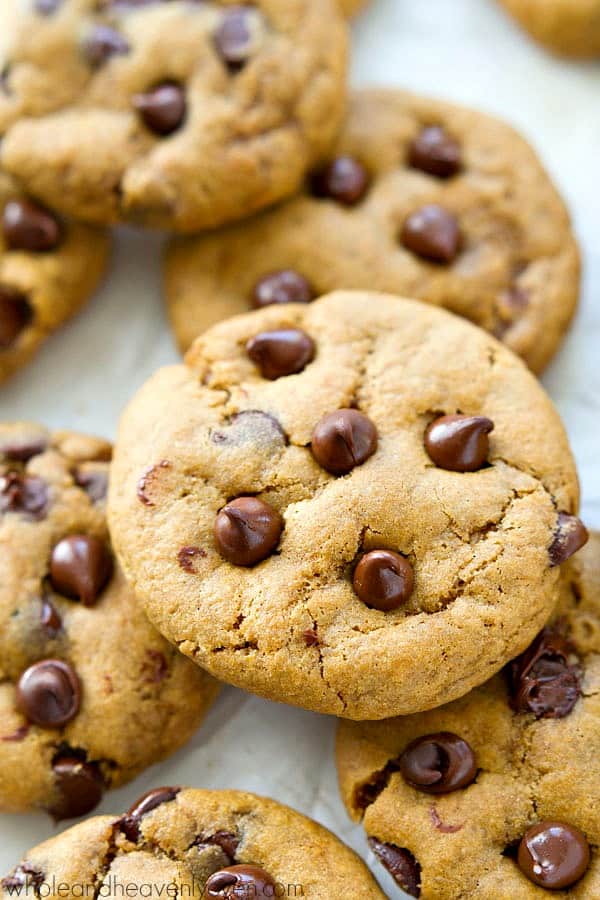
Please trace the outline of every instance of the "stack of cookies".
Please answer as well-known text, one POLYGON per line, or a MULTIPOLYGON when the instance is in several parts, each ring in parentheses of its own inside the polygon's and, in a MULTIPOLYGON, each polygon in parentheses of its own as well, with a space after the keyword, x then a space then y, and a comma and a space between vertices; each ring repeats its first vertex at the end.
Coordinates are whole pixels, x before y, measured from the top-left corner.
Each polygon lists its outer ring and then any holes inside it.
MULTIPOLYGON (((600 706, 600 535, 589 535, 579 516, 579 479, 564 427, 537 377, 556 353, 578 305, 580 258, 566 206, 530 146, 509 126, 487 115, 390 88, 346 92, 348 18, 361 4, 333 0, 28 0, 7 0, 0 10, 0 381, 12 374, 92 293, 107 263, 111 225, 122 223, 168 230, 164 302, 185 361, 157 372, 123 411, 116 447, 96 438, 21 422, 0 424, 0 808, 6 812, 47 811, 57 822, 91 813, 104 795, 186 744, 217 697, 220 683, 339 719, 337 761, 342 797, 351 817, 364 824, 373 863, 387 870, 394 891, 429 900, 600 897, 600 706)), ((36 848, 1 882, 4 897, 31 890, 37 896, 117 896, 125 883, 202 898, 384 898, 368 867, 332 834, 284 805, 251 794, 173 787, 154 788, 123 815, 90 818, 36 848)))

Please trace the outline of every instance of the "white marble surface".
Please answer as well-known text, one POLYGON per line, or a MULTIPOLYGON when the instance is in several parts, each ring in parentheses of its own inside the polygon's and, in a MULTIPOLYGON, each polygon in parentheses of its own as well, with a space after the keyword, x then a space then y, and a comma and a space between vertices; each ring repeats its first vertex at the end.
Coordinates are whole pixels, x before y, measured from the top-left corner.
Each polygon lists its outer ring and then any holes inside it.
MULTIPOLYGON (((597 458, 600 431, 600 190, 598 186, 598 151, 600 147, 600 65, 580 65, 555 60, 530 43, 490 0, 378 0, 355 26, 354 83, 406 86, 479 107, 509 119, 532 140, 567 197, 585 253, 585 288, 578 320, 561 354, 543 379, 565 420, 580 468, 585 519, 600 528, 600 465, 597 458)), ((0 418, 27 418, 113 436, 121 406, 156 367, 178 358, 165 323, 160 297, 160 237, 124 232, 118 236, 110 278, 87 311, 47 345, 36 361, 0 393, 0 418)), ((274 705, 228 689, 193 742, 173 759, 149 771, 135 783, 106 797, 101 811, 121 811, 150 786, 167 783, 188 783, 196 786, 245 788, 274 796, 321 820, 364 854, 365 844, 361 829, 350 827, 338 796, 332 756, 334 723, 326 718, 274 705)), ((28 847, 56 832, 50 821, 42 816, 0 816, 0 873, 4 873, 28 847)), ((388 880, 384 885, 391 898, 402 895, 388 880)))

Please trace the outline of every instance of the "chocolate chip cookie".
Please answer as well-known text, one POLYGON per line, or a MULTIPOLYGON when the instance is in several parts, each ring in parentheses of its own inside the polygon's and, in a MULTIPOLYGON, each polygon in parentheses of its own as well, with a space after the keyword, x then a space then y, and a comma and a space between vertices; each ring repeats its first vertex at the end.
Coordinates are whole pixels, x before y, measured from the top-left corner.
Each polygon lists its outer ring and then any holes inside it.
POLYGON ((116 896, 128 884, 154 886, 155 890, 170 888, 169 896, 220 898, 227 900, 259 900, 276 897, 305 897, 317 900, 338 900, 342 897, 355 897, 364 900, 386 900, 364 863, 324 827, 275 801, 236 791, 210 791, 164 787, 148 792, 122 817, 95 817, 34 848, 2 883, 2 897, 13 896, 18 886, 29 885, 43 891, 42 885, 63 882, 69 886, 62 897, 77 897, 75 884, 99 890, 101 896, 116 896))
POLYGON ((50 433, 36 425, 0 425, 0 791, 0 809, 6 812, 45 808, 57 820, 88 813, 99 802, 105 789, 120 785, 180 747, 197 728, 216 693, 216 683, 178 653, 151 627, 112 556, 105 518, 105 497, 111 448, 106 442, 72 433, 50 433))
POLYGON ((64 221, 40 205, 16 191, 10 179, 0 172, 0 383, 29 361, 45 339, 79 309, 94 291, 106 267, 109 247, 108 235, 102 230, 64 221))
POLYGON ((0 94, 1 164, 46 203, 79 219, 104 224, 120 220, 188 232, 236 220, 294 192, 311 166, 329 152, 339 127, 345 100, 347 27, 336 0, 258 0, 248 5, 219 0, 177 0, 167 3, 145 0, 27 0, 22 4, 11 0, 0 12, 5 76, 0 94))
POLYGON ((373 852, 408 893, 423 900, 526 900, 551 896, 590 899, 600 896, 600 763, 600 534, 594 534, 587 548, 564 567, 559 606, 552 623, 539 634, 527 651, 502 673, 454 704, 422 714, 378 723, 340 724, 337 753, 342 797, 353 819, 362 820, 373 852))
POLYGON ((493 333, 528 362, 533 371, 541 371, 556 351, 573 315, 579 291, 579 255, 565 207, 531 148, 508 125, 477 112, 396 91, 368 90, 353 94, 345 131, 325 166, 313 173, 302 195, 239 226, 210 235, 175 241, 167 253, 165 287, 170 317, 177 339, 184 350, 208 326, 230 315, 272 303, 308 302, 322 293, 341 288, 387 291, 448 308, 493 333))
POLYGON ((277 305, 218 324, 195 343, 184 364, 159 371, 133 400, 122 420, 111 483, 109 512, 116 549, 151 620, 180 649, 216 676, 269 698, 348 718, 373 719, 430 708, 460 696, 487 679, 529 644, 548 618, 555 602, 561 564, 585 542, 586 532, 577 518, 578 483, 564 431, 551 402, 520 360, 485 332, 433 306, 378 294, 339 292, 311 304, 277 305))
POLYGON ((554 52, 566 56, 580 58, 600 57, 600 0, 499 0, 502 4, 535 39, 554 52))

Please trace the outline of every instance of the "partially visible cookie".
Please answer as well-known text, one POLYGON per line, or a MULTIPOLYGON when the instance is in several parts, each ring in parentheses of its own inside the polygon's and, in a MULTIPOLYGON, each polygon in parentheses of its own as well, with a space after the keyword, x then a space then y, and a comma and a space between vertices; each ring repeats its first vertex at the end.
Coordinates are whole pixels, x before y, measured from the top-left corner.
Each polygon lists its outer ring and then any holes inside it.
POLYGON ((359 13, 367 4, 370 0, 339 0, 342 10, 347 17, 352 17, 359 13))
POLYGON ((587 58, 600 57, 600 0, 499 0, 502 4, 535 39, 552 51, 561 55, 578 58, 587 58))
POLYGON ((0 172, 0 383, 29 361, 44 340, 78 310, 92 294, 107 266, 110 239, 105 231, 63 220, 17 191, 9 178, 0 172))
POLYGON ((5 811, 47 810, 57 820, 88 813, 100 800, 104 790, 122 784, 180 747, 195 731, 216 694, 217 684, 169 645, 149 623, 112 556, 105 517, 105 499, 111 446, 103 441, 68 432, 51 433, 38 426, 21 423, 0 426, 0 736, 0 810, 5 811))
POLYGON ((249 221, 214 234, 174 241, 166 257, 165 289, 170 318, 179 344, 185 350, 196 336, 216 321, 257 306, 294 300, 306 301, 339 288, 385 291, 446 307, 496 335, 539 373, 558 349, 575 309, 579 290, 579 255, 566 208, 529 145, 507 125, 481 113, 398 91, 367 90, 353 93, 346 127, 327 166, 313 177, 300 196, 249 221))
POLYGON ((85 821, 30 851, 23 860, 2 882, 1 896, 7 898, 28 885, 44 892, 49 885, 63 883, 68 887, 62 898, 82 897, 78 890, 100 891, 100 896, 116 896, 129 883, 152 891, 152 896, 160 896, 159 888, 173 890, 166 895, 229 900, 271 900, 275 897, 305 897, 317 900, 339 900, 344 897, 366 900, 386 900, 363 861, 330 832, 312 820, 272 800, 236 791, 212 791, 164 787, 148 792, 121 818, 103 816, 85 821))
POLYGON ((595 533, 586 549, 565 566, 557 614, 528 650, 503 673, 455 703, 424 714, 378 723, 341 723, 338 736, 337 757, 342 797, 352 817, 363 822, 372 849, 381 862, 411 895, 426 900, 535 900, 550 896, 590 900, 600 896, 600 556, 600 534, 595 533))
POLYGON ((35 197, 79 220, 102 224, 124 221, 188 232, 237 220, 295 192, 308 169, 329 152, 338 131, 345 104, 347 27, 336 0, 256 0, 245 5, 224 0, 162 2, 141 0, 9 0, 0 6, 0 67, 4 73, 0 95, 0 161, 35 197))
POLYGON ((426 709, 468 693, 525 648, 548 619, 555 602, 561 564, 586 541, 585 530, 577 518, 578 482, 564 430, 548 397, 524 364, 491 336, 443 310, 417 302, 373 293, 339 292, 310 304, 278 305, 216 325, 195 343, 184 364, 160 370, 141 390, 123 414, 111 478, 109 513, 114 544, 141 602, 160 631, 213 675, 265 697, 348 718, 374 719, 426 709))

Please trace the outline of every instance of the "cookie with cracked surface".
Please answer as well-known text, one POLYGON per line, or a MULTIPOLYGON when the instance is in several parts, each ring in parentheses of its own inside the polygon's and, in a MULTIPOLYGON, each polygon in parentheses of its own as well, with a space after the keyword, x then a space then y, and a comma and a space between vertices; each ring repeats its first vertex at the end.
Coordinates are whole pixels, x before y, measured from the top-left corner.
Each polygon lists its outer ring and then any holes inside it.
POLYGON ((0 172, 0 384, 28 362, 48 336, 79 310, 95 289, 107 265, 109 248, 108 234, 103 230, 65 221, 17 191, 11 180, 0 172))
POLYGON ((166 257, 165 291, 170 319, 180 347, 186 349, 195 337, 216 321, 256 306, 292 300, 310 301, 313 297, 341 288, 383 291, 417 298, 460 314, 494 334, 525 359, 533 371, 541 371, 559 347, 574 312, 579 294, 579 255, 566 208, 529 145, 506 124, 477 112, 398 91, 368 90, 353 93, 346 127, 326 168, 317 173, 300 196, 243 224, 209 235, 173 241, 166 257))
POLYGON ((426 709, 464 694, 487 679, 527 646, 549 617, 557 592, 559 565, 586 540, 577 517, 578 483, 564 431, 552 404, 524 364, 491 336, 447 312, 413 301, 376 294, 339 292, 308 305, 277 305, 218 324, 195 343, 184 364, 159 371, 139 393, 123 416, 111 480, 109 514, 115 547, 151 620, 181 650, 218 677, 266 697, 349 718, 374 719, 426 709))
POLYGON ((549 896, 587 898, 600 896, 600 819, 598 815, 600 773, 597 750, 600 737, 600 533, 594 533, 588 546, 564 567, 558 606, 551 624, 542 631, 531 647, 502 673, 456 702, 423 714, 376 723, 340 723, 336 754, 342 797, 352 818, 362 821, 374 853, 413 896, 428 900, 514 900, 532 900, 549 896))
POLYGON ((216 682, 179 654, 149 623, 111 554, 104 507, 111 446, 102 440, 66 432, 50 432, 34 424, 0 424, 0 805, 2 811, 46 810, 58 820, 87 813, 98 803, 105 789, 119 786, 180 747, 200 723, 216 693, 216 682))
POLYGON ((125 221, 189 232, 237 220, 295 192, 310 167, 331 149, 344 109, 347 27, 335 0, 257 0, 248 6, 223 0, 159 2, 155 0, 57 0, 51 2, 9 0, 0 11, 5 78, 0 100, 1 163, 44 202, 81 220, 101 224, 125 221))
POLYGON ((589 58, 600 57, 600 0, 500 0, 501 3, 530 34, 533 38, 550 50, 560 55, 577 58, 589 58))
MULTIPOLYGON (((343 896, 360 896, 364 900, 386 900, 370 873, 360 858, 324 827, 297 812, 270 799, 236 791, 210 791, 180 788, 159 788, 146 794, 121 818, 105 816, 85 821, 30 851, 20 865, 2 881, 2 897, 10 897, 14 885, 63 883, 95 886, 110 890, 110 885, 130 883, 180 887, 179 895, 228 900, 293 896, 335 900, 343 896)), ((76 897, 75 889, 61 896, 76 897)))

